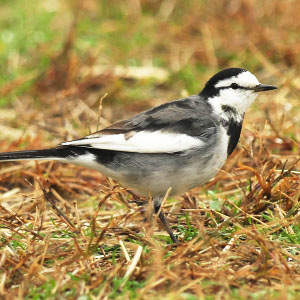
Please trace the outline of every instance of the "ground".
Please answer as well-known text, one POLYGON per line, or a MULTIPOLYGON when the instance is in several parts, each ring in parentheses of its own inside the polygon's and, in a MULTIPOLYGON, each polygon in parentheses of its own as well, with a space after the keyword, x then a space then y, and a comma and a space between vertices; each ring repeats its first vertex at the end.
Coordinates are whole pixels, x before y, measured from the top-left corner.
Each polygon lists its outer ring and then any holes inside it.
POLYGON ((207 184, 178 197, 168 198, 163 207, 180 242, 175 246, 147 206, 148 199, 140 199, 130 191, 97 172, 83 168, 51 162, 0 163, 0 299, 249 299, 298 299, 300 294, 299 160, 300 81, 299 68, 300 1, 271 1, 248 0, 226 1, 126 0, 104 1, 17 0, 0 2, 0 151, 8 151, 52 147, 63 141, 77 138, 150 107, 200 91, 208 78, 224 67, 243 67, 253 72, 262 83, 277 85, 279 89, 259 96, 246 115, 241 138, 237 148, 217 176, 207 184))

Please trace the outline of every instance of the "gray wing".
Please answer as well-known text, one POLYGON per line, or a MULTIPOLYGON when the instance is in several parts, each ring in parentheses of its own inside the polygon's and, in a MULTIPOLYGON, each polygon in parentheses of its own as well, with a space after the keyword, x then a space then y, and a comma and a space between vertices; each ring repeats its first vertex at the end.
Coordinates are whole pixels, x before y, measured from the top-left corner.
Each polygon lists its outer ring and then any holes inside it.
POLYGON ((60 146, 76 146, 134 152, 153 153, 169 153, 187 150, 191 148, 201 147, 205 144, 206 140, 216 133, 218 126, 218 120, 211 115, 211 107, 198 96, 191 96, 191 97, 163 104, 141 113, 129 119, 114 124, 100 131, 94 133, 81 139, 63 143, 60 146))
POLYGON ((152 131, 161 130, 178 133, 183 133, 192 136, 205 136, 214 133, 215 130, 218 123, 217 119, 212 117, 211 112, 211 107, 198 96, 191 96, 191 97, 166 103, 143 112, 129 119, 118 122, 91 135, 93 136, 99 134, 108 134, 129 133, 132 131, 152 131))

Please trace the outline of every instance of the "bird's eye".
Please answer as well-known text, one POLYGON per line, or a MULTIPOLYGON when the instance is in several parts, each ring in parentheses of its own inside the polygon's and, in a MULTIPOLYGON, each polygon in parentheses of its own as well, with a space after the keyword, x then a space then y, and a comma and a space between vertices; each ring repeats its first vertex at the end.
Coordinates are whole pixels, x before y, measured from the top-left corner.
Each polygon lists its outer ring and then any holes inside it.
POLYGON ((239 87, 237 83, 232 83, 231 86, 232 89, 238 89, 239 87))

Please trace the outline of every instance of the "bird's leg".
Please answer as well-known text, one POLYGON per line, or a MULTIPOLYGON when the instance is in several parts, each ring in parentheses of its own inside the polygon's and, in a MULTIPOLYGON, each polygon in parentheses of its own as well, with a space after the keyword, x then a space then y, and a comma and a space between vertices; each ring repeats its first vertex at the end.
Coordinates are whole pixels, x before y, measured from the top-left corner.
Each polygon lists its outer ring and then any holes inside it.
POLYGON ((174 243, 178 243, 178 241, 174 235, 170 227, 166 217, 162 209, 161 210, 160 210, 161 204, 162 198, 160 197, 156 197, 152 200, 154 200, 154 211, 156 215, 159 211, 159 214, 160 215, 158 215, 161 222, 168 233, 173 242, 174 243))

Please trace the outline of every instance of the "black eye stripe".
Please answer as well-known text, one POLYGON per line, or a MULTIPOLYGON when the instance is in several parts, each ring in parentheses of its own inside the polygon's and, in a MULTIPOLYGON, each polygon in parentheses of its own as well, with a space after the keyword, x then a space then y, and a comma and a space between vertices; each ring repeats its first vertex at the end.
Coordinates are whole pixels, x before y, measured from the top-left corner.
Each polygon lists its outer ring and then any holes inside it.
POLYGON ((231 86, 218 87, 217 89, 221 90, 222 89, 230 89, 228 88, 236 90, 237 89, 252 90, 255 88, 245 87, 240 86, 237 84, 236 83, 233 87, 232 85, 234 84, 229 85, 231 86))

